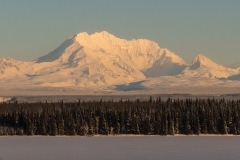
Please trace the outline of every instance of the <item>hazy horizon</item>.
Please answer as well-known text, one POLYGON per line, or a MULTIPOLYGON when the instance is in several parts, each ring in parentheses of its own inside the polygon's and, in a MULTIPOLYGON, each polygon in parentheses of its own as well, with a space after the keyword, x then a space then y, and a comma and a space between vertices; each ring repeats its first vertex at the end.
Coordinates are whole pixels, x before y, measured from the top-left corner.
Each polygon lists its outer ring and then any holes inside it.
POLYGON ((167 0, 146 2, 142 0, 136 1, 113 1, 107 0, 101 1, 76 1, 56 0, 48 1, 44 0, 36 2, 28 0, 18 1, 15 0, 11 1, 1 1, 0 12, 0 19, 1 23, 0 32, 0 57, 11 57, 21 60, 33 60, 48 53, 57 47, 68 37, 80 32, 85 32, 92 33, 102 31, 106 31, 120 38, 127 39, 137 39, 142 38, 152 40, 159 44, 160 47, 167 48, 181 57, 188 63, 199 53, 203 53, 208 57, 218 63, 227 66, 240 62, 239 50, 240 34, 239 30, 240 26, 240 21, 238 17, 240 13, 239 7, 240 1, 235 1, 228 2, 220 0, 205 1, 194 1, 186 0, 181 2, 176 0, 166 1, 167 0))

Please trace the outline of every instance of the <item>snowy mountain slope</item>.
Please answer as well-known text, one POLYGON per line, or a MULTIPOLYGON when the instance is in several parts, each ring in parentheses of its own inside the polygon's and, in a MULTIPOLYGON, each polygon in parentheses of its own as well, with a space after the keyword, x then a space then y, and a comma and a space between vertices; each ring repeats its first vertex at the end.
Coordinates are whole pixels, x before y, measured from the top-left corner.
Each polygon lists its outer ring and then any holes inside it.
MULTIPOLYGON (((129 62, 125 60, 121 53, 114 53, 119 51, 114 50, 104 51, 108 47, 109 39, 103 39, 107 42, 101 43, 103 47, 97 47, 96 43, 89 40, 92 36, 90 36, 85 33, 81 33, 73 37, 66 41, 59 47, 55 50, 47 55, 39 58, 35 61, 40 64, 45 63, 50 63, 53 67, 46 73, 44 73, 44 70, 41 72, 42 76, 53 76, 54 81, 58 76, 65 75, 60 79, 70 79, 74 80, 74 85, 79 86, 105 85, 109 85, 121 83, 126 83, 145 78, 142 72, 129 62)), ((101 33, 103 37, 101 37, 97 40, 94 38, 92 38, 95 42, 102 41, 101 38, 104 38, 105 33, 101 33)))
POLYGON ((52 62, 59 58, 63 53, 61 53, 65 50, 75 42, 71 39, 68 39, 64 41, 59 47, 48 54, 39 58, 36 60, 34 60, 38 63, 45 62, 52 62))
POLYGON ((134 82, 145 78, 145 76, 153 76, 153 77, 178 74, 179 66, 185 66, 185 62, 178 56, 166 49, 162 49, 154 42, 147 40, 139 39, 141 40, 132 40, 128 41, 123 39, 119 39, 105 31, 104 32, 96 33, 89 35, 86 33, 80 33, 70 38, 63 43, 56 49, 50 53, 36 60, 37 65, 47 64, 52 67, 46 69, 44 68, 38 72, 38 76, 33 78, 36 80, 39 79, 43 80, 43 77, 51 77, 52 83, 41 83, 44 85, 51 85, 58 86, 57 79, 61 78, 61 82, 65 82, 66 87, 74 85, 79 86, 100 86, 134 82), (157 72, 153 72, 157 67, 162 69, 157 72), (72 79, 71 83, 68 79, 72 79))
POLYGON ((230 76, 238 73, 238 70, 230 68, 225 67, 217 64, 202 54, 199 54, 192 62, 183 72, 182 74, 185 76, 197 77, 201 77, 218 78, 226 78, 230 76))
POLYGON ((20 69, 17 64, 17 61, 13 60, 15 59, 7 58, 0 58, 0 71, 1 77, 0 77, 1 79, 6 77, 10 77, 13 76, 18 73, 20 69))
POLYGON ((156 62, 157 61, 161 61, 161 64, 167 63, 170 64, 176 64, 174 63, 181 64, 185 64, 185 62, 178 56, 168 50, 164 48, 160 48, 155 42, 147 40, 142 39, 138 40, 132 40, 128 41, 123 39, 120 39, 112 35, 105 31, 104 32, 92 34, 93 35, 89 35, 85 33, 81 33, 76 36, 76 41, 80 44, 87 48, 94 50, 101 51, 103 52, 102 55, 114 55, 121 58, 123 61, 137 68, 137 69, 142 71, 148 69, 152 68, 156 62))
POLYGON ((159 59, 155 61, 151 67, 152 68, 148 68, 144 70, 143 69, 143 73, 147 76, 145 77, 151 77, 168 76, 174 76, 180 74, 187 66, 185 62, 179 57, 173 53, 172 53, 166 49, 162 55, 159 59))
POLYGON ((39 71, 43 70, 47 70, 47 69, 52 67, 52 65, 48 63, 44 63, 40 64, 33 62, 35 61, 30 62, 26 62, 20 61, 10 58, 0 58, 0 79, 9 79, 22 77, 29 78, 33 77, 38 75, 39 71))
POLYGON ((139 85, 145 88, 148 88, 143 91, 146 95, 147 93, 152 94, 157 94, 161 93, 176 94, 181 94, 185 93, 192 94, 211 94, 232 93, 239 93, 240 87, 240 81, 224 80, 212 78, 204 77, 197 77, 183 76, 177 75, 179 76, 167 76, 152 78, 150 78, 140 84, 139 85))
MULTIPOLYGON (((136 40, 132 40, 128 41, 123 39, 120 39, 112 35, 105 31, 103 32, 97 33, 90 35, 86 33, 81 33, 76 35, 75 38, 78 43, 88 49, 94 52, 98 52, 98 54, 103 55, 105 59, 107 57, 105 56, 113 55, 121 58, 124 62, 129 63, 133 66, 140 70, 151 66, 161 55, 163 51, 160 48, 156 43, 148 40, 142 40, 144 39, 136 40)), ((96 55, 95 53, 94 56, 96 55)))
POLYGON ((34 71, 34 63, 32 62, 24 62, 15 60, 11 58, 0 58, 0 79, 9 78, 13 78, 17 76, 21 76, 29 73, 33 73, 34 71))
POLYGON ((185 62, 179 57, 173 53, 164 48, 160 48, 155 42, 147 40, 142 39, 138 40, 132 40, 128 41, 123 39, 120 39, 112 35, 105 31, 88 35, 86 32, 77 34, 73 37, 64 42, 62 45, 52 52, 45 56, 41 57, 37 60, 38 63, 43 62, 56 61, 54 60, 65 62, 65 64, 67 60, 71 55, 73 59, 73 57, 78 56, 76 53, 77 50, 81 49, 85 50, 86 56, 96 57, 100 60, 112 56, 121 58, 124 62, 129 63, 133 66, 140 70, 152 67, 155 62, 163 57, 163 55, 170 57, 173 61, 181 64, 185 62))

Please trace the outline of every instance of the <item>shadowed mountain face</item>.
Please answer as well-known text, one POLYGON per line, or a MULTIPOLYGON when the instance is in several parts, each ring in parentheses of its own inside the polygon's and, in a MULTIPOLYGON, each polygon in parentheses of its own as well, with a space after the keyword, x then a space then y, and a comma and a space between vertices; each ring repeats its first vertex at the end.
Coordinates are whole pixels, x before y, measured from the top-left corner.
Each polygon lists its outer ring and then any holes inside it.
POLYGON ((240 74, 235 74, 237 75, 233 75, 227 78, 230 80, 236 80, 240 81, 240 74))
POLYGON ((190 65, 186 64, 183 59, 167 49, 159 47, 155 42, 143 39, 135 40, 126 40, 118 38, 104 31, 90 35, 86 33, 79 33, 63 42, 60 46, 48 54, 43 56, 32 62, 23 62, 8 58, 0 58, 0 83, 5 84, 5 86, 17 85, 18 88, 33 86, 31 87, 77 88, 85 88, 92 87, 96 89, 112 86, 125 86, 124 90, 128 90, 127 87, 138 88, 133 85, 126 85, 129 84, 135 84, 134 82, 140 86, 141 90, 149 87, 147 86, 142 86, 139 82, 143 83, 152 79, 167 76, 190 77, 221 78, 228 79, 226 78, 237 80, 240 72, 239 68, 227 68, 217 64, 203 55, 198 55, 190 65))

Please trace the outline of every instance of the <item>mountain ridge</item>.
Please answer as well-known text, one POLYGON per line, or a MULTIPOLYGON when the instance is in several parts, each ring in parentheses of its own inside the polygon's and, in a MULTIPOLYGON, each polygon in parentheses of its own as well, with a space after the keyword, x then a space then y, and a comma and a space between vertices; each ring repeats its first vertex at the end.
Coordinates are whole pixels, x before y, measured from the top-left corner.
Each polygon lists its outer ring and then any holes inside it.
POLYGON ((213 78, 217 80, 223 78, 233 80, 238 80, 240 69, 228 68, 218 64, 208 58, 203 53, 196 56, 192 62, 193 63, 188 64, 180 57, 176 54, 165 48, 161 48, 158 44, 152 41, 144 39, 139 39, 127 40, 118 38, 111 34, 105 31, 102 32, 97 32, 90 35, 85 32, 77 34, 69 38, 53 51, 33 61, 29 62, 18 61, 11 58, 0 58, 0 83, 6 83, 6 86, 14 85, 9 82, 19 84, 18 87, 24 86, 25 87, 31 86, 36 87, 72 88, 97 88, 101 87, 106 88, 113 89, 115 85, 128 84, 139 81, 144 83, 144 82, 153 79, 157 79, 163 77, 180 77, 178 78, 189 77, 197 78, 201 77, 206 78, 213 78), (13 79, 21 79, 21 83, 13 79))

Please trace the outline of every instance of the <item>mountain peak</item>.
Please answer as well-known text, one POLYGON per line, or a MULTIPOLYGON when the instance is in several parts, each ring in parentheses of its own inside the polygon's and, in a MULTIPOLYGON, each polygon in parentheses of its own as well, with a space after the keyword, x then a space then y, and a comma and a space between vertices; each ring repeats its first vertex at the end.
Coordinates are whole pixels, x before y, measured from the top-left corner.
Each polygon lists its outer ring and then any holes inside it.
POLYGON ((196 70, 200 68, 223 68, 223 67, 217 64, 213 61, 208 58, 202 53, 198 55, 197 55, 193 60, 191 64, 189 65, 188 69, 192 70, 196 70))
POLYGON ((202 62, 200 61, 210 60, 210 59, 206 57, 203 53, 198 54, 196 57, 195 57, 193 61, 196 61, 194 62, 199 61, 202 62))
POLYGON ((102 31, 100 32, 96 32, 91 35, 96 35, 107 36, 111 36, 113 35, 106 31, 102 31))
POLYGON ((88 37, 90 35, 86 32, 82 32, 77 34, 73 37, 88 37))
POLYGON ((190 76, 201 77, 205 77, 222 78, 226 78, 230 75, 235 73, 236 71, 237 70, 227 68, 223 66, 216 63, 210 59, 208 58, 203 54, 199 54, 199 55, 195 57, 191 64, 185 69, 183 73, 186 75, 190 76))
POLYGON ((191 65, 196 65, 194 66, 198 65, 199 67, 202 66, 213 66, 218 65, 216 63, 207 57, 202 53, 198 55, 197 55, 192 62, 191 65))
POLYGON ((98 47, 102 46, 102 47, 107 45, 124 46, 127 44, 128 46, 134 44, 132 43, 137 43, 142 46, 148 46, 153 45, 157 47, 159 47, 158 44, 153 41, 146 39, 136 39, 128 40, 116 37, 116 36, 106 31, 100 31, 102 32, 97 32, 90 34, 89 34, 86 32, 79 33, 74 36, 73 39, 73 40, 77 42, 81 45, 86 47, 87 46, 96 47, 94 48, 98 47))
POLYGON ((82 46, 90 48, 102 48, 104 46, 108 46, 110 44, 118 44, 123 43, 124 40, 118 38, 111 34, 106 31, 101 31, 103 32, 96 32, 92 34, 89 34, 85 32, 80 33, 75 35, 73 40, 78 43, 82 46))
POLYGON ((74 38, 81 39, 92 38, 92 37, 96 38, 99 37, 97 38, 101 37, 103 38, 104 37, 116 37, 114 36, 108 32, 107 31, 103 31, 101 32, 97 32, 90 34, 89 34, 86 32, 82 32, 75 35, 74 38))

